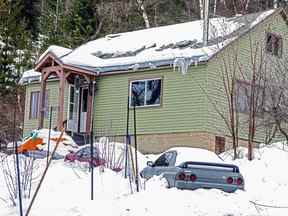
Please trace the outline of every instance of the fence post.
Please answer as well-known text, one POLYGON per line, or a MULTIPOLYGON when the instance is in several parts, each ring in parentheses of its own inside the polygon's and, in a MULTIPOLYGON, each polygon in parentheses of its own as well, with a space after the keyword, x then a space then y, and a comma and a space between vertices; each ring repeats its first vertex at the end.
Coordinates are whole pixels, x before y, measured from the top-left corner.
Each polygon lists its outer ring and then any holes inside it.
POLYGON ((15 147, 16 161, 17 179, 18 189, 19 207, 20 212, 20 216, 23 216, 22 198, 21 187, 20 170, 19 163, 18 146, 16 139, 16 120, 17 104, 15 103, 14 113, 13 120, 13 146, 15 147))
POLYGON ((52 121, 53 108, 51 105, 50 110, 49 115, 50 113, 49 120, 49 128, 48 137, 47 152, 47 166, 48 164, 49 158, 50 144, 51 133, 52 121))

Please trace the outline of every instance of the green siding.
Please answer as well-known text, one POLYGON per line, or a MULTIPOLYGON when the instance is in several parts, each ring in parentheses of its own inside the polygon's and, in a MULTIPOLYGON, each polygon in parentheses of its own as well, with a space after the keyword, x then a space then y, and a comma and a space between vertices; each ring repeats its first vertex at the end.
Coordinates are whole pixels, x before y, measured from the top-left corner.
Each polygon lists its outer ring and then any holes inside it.
MULTIPOLYGON (((24 123, 24 136, 28 135, 32 130, 38 128, 38 119, 29 119, 30 106, 30 102, 31 92, 38 91, 40 91, 40 84, 38 83, 32 83, 27 85, 26 86, 25 106, 24 123)), ((48 101, 49 107, 52 106, 58 106, 59 85, 59 81, 55 80, 57 81, 48 81, 47 83, 48 97, 48 101)), ((68 93, 68 87, 66 87, 65 92, 65 96, 64 101, 65 105, 64 112, 64 118, 66 118, 67 109, 68 93)), ((55 127, 57 123, 58 111, 58 109, 53 110, 52 127, 55 127)), ((48 128, 49 124, 49 118, 45 118, 44 121, 44 128, 48 128)))
MULTIPOLYGON (((250 54, 251 49, 250 46, 250 40, 255 47, 255 43, 260 43, 263 49, 265 48, 265 32, 274 32, 281 35, 283 39, 283 57, 287 55, 287 50, 285 49, 287 45, 288 28, 281 15, 277 14, 272 16, 255 28, 250 32, 231 44, 209 62, 208 69, 208 89, 210 97, 208 103, 209 116, 208 121, 208 131, 215 134, 223 134, 230 135, 225 124, 223 120, 220 116, 215 110, 213 103, 227 116, 227 111, 228 107, 227 102, 224 91, 223 82, 221 75, 224 67, 223 64, 223 59, 227 60, 234 57, 235 49, 240 52, 237 52, 240 64, 246 74, 247 75, 251 74, 252 69, 251 65, 250 54)), ((248 117, 247 114, 240 114, 240 137, 246 139, 247 139, 247 134, 248 126, 247 121, 248 117)), ((264 135, 264 129, 259 126, 256 130, 256 140, 263 141, 264 135)), ((258 124, 261 124, 261 118, 257 119, 258 124)), ((267 61, 275 57, 268 56, 267 61)), ((271 67, 268 71, 274 71, 271 67)), ((240 75, 238 74, 241 80, 240 75)))
MULTIPOLYGON (((162 105, 158 107, 137 108, 137 130, 139 134, 165 133, 174 132, 205 131, 205 114, 207 110, 202 108, 205 107, 206 99, 200 89, 201 84, 205 86, 206 66, 191 67, 186 75, 182 75, 179 71, 175 71, 171 69, 152 71, 139 71, 131 73, 107 76, 100 77, 97 81, 96 105, 95 120, 95 129, 96 133, 104 130, 116 134, 125 134, 126 126, 127 101, 129 84, 129 80, 138 79, 142 79, 154 77, 162 77, 162 105)), ((133 119, 132 111, 134 110, 130 109, 130 119, 133 119)))
MULTIPOLYGON (((249 42, 249 36, 254 42, 261 41, 264 43, 265 31, 277 32, 282 35, 284 44, 283 49, 283 57, 286 52, 288 30, 286 25, 281 16, 277 14, 270 17, 250 32, 228 46, 212 59, 205 65, 192 66, 186 75, 182 75, 179 71, 175 71, 171 68, 158 70, 144 71, 138 71, 126 73, 103 76, 97 78, 97 91, 95 97, 94 130, 97 135, 103 133, 108 134, 121 135, 125 134, 126 128, 127 99, 128 95, 129 81, 133 80, 151 78, 162 78, 162 91, 161 106, 157 107, 137 108, 137 130, 138 134, 168 133, 179 132, 209 132, 215 134, 224 134, 229 135, 227 128, 212 104, 212 100, 221 111, 227 112, 227 102, 224 95, 223 84, 220 74, 223 63, 223 56, 233 56, 233 47, 239 47, 239 62, 246 67, 246 72, 249 72, 250 53, 249 42)), ((38 120, 29 120, 29 111, 31 91, 40 90, 39 84, 29 84, 26 88, 25 121, 24 130, 25 134, 35 128, 37 128, 38 120)), ((58 81, 49 81, 46 86, 49 90, 49 105, 53 104, 54 106, 58 104, 58 81)), ((69 90, 66 84, 65 97, 65 119, 67 114, 69 90)), ((132 133, 133 115, 133 109, 130 109, 130 133, 132 133)), ((247 125, 243 124, 242 137, 248 137, 245 133, 247 125)), ((57 115, 55 113, 53 121, 55 127, 57 115)), ((242 121, 245 121, 246 115, 242 115, 242 121)), ((49 120, 45 119, 45 126, 46 128, 49 120)), ((259 137, 263 136, 263 132, 257 136, 259 137)))

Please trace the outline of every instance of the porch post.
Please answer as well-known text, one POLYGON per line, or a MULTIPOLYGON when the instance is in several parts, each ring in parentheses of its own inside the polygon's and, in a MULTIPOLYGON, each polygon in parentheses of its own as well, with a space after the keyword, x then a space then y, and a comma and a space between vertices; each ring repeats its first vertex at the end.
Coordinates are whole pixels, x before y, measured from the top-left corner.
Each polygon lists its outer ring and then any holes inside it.
POLYGON ((64 103, 65 87, 65 77, 63 69, 61 69, 58 74, 59 78, 59 99, 58 104, 59 108, 58 117, 58 122, 57 127, 59 131, 62 128, 64 119, 64 103))
POLYGON ((92 123, 92 115, 94 115, 93 111, 93 107, 94 105, 93 101, 95 98, 93 85, 94 79, 92 78, 90 78, 89 89, 88 88, 89 94, 88 92, 87 110, 86 127, 86 131, 89 132, 91 132, 92 128, 91 129, 92 123))
POLYGON ((43 71, 41 75, 41 87, 40 91, 39 106, 38 111, 39 115, 39 119, 38 128, 43 128, 44 121, 45 105, 45 99, 46 85, 45 72, 43 71))

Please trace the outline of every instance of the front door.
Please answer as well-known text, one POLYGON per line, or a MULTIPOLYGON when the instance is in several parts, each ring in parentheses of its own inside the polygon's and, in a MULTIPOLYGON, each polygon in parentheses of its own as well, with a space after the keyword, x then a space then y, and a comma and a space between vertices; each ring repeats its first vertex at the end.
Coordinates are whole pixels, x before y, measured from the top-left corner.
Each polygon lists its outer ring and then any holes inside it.
POLYGON ((81 87, 77 90, 74 85, 70 85, 69 88, 68 116, 67 129, 68 131, 75 132, 86 132, 86 128, 88 99, 88 88, 86 87, 81 87))

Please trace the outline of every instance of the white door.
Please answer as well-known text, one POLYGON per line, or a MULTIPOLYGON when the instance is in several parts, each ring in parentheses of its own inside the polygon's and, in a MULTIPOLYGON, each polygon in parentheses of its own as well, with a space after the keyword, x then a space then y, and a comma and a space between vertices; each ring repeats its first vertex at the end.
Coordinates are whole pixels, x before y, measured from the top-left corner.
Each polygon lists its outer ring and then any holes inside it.
POLYGON ((74 85, 69 85, 69 92, 68 111, 68 115, 67 130, 70 131, 74 132, 78 132, 79 112, 79 93, 80 91, 76 89, 74 85))
POLYGON ((80 132, 86 132, 86 124, 87 118, 88 102, 88 88, 86 87, 84 88, 82 88, 81 95, 81 99, 80 116, 80 132))

